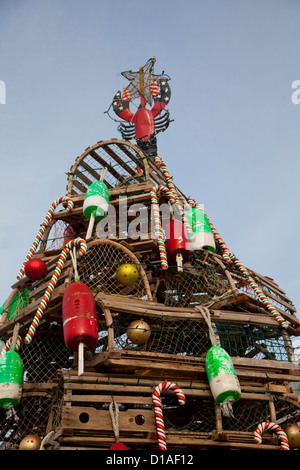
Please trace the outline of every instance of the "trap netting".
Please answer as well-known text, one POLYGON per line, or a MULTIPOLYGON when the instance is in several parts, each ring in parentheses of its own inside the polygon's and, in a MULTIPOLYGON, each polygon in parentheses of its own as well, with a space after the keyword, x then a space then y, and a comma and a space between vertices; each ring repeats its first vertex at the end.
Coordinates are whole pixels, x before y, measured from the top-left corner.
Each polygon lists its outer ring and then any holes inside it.
MULTIPOLYGON (((177 407, 175 399, 163 400, 163 411, 166 431, 181 435, 187 432, 195 433, 195 438, 200 433, 212 433, 216 428, 216 412, 214 399, 208 398, 193 398, 188 396, 186 405, 177 407)), ((222 416, 222 429, 226 431, 245 432, 252 433, 258 424, 270 417, 269 400, 247 400, 241 399, 232 404, 234 417, 233 419, 222 416)))
MULTIPOLYGON (((152 317, 145 314, 143 318, 150 328, 151 332, 149 339, 142 345, 133 344, 129 339, 131 322, 137 319, 136 315, 127 315, 115 313, 113 317, 114 341, 114 348, 129 351, 149 352, 160 354, 168 354, 178 356, 178 361, 183 355, 186 359, 196 357, 204 357, 211 346, 208 327, 204 321, 168 318, 164 315, 152 317)), ((212 326, 221 346, 233 357, 240 357, 260 359, 268 359, 280 361, 290 361, 292 357, 290 349, 290 337, 279 328, 275 327, 253 325, 234 323, 212 322, 212 326)))
POLYGON ((23 289, 15 289, 15 293, 13 296, 11 301, 5 301, 0 309, 0 321, 9 321, 14 320, 18 317, 20 310, 28 306, 30 302, 29 297, 30 291, 27 287, 23 289))
POLYGON ((36 332, 31 343, 28 344, 24 343, 21 346, 19 353, 23 362, 24 374, 24 382, 36 382, 34 383, 48 382, 55 379, 59 369, 68 369, 74 367, 73 360, 73 354, 66 346, 64 339, 62 325, 46 324, 39 327, 36 332))
POLYGON ((106 176, 103 181, 109 189, 119 186, 131 184, 137 184, 145 181, 145 176, 143 160, 145 156, 140 154, 138 149, 130 143, 114 139, 114 142, 104 142, 89 148, 83 155, 77 158, 68 175, 68 194, 81 193, 85 193, 90 185, 96 181, 99 181, 102 169, 107 168, 106 176))
POLYGON ((193 307, 197 305, 206 305, 213 299, 229 297, 231 294, 230 286, 226 277, 218 265, 215 264, 210 256, 206 257, 205 252, 192 254, 184 264, 182 272, 178 272, 175 266, 170 267, 165 277, 165 305, 176 307, 193 307))
POLYGON ((81 281, 85 283, 91 290, 95 294, 100 293, 130 296, 141 298, 151 298, 150 287, 143 268, 134 254, 120 244, 109 240, 98 240, 90 245, 86 254, 78 260, 78 273, 81 281), (138 271, 138 280, 132 285, 125 285, 117 279, 117 271, 123 264, 129 264, 138 271))
POLYGON ((16 450, 22 439, 29 434, 35 434, 42 437, 46 435, 46 429, 52 404, 53 396, 54 392, 44 391, 46 392, 35 393, 34 396, 26 395, 26 392, 23 392, 23 396, 19 405, 15 409, 17 419, 7 417, 7 413, 4 409, 0 409, 0 450, 16 450))
POLYGON ((82 222, 78 227, 74 228, 73 226, 62 220, 58 219, 51 224, 49 234, 46 242, 41 242, 41 247, 43 247, 43 244, 46 243, 45 251, 57 250, 62 249, 69 242, 75 238, 80 237, 84 237, 86 233, 86 229, 82 222))

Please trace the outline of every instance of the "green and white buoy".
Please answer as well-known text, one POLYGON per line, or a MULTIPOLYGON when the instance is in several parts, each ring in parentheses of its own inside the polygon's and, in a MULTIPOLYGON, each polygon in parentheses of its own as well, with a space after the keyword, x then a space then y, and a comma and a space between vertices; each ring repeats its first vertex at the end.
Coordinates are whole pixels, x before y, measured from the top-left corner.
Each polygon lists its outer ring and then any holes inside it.
POLYGON ((206 215, 200 209, 196 208, 192 208, 187 212, 186 216, 192 230, 192 232, 188 233, 189 243, 190 250, 193 251, 201 249, 205 249, 215 253, 216 248, 214 236, 209 222, 206 215))
POLYGON ((14 413, 14 407, 18 405, 21 399, 22 392, 23 378, 23 364, 20 356, 17 352, 13 350, 9 350, 0 357, 0 407, 8 410, 9 417, 14 413))
POLYGON ((216 402, 221 405, 224 416, 232 416, 232 403, 236 402, 241 397, 241 390, 239 382, 231 359, 229 355, 221 346, 213 345, 207 353, 205 363, 206 370, 212 394, 216 402))
POLYGON ((103 181, 107 169, 105 167, 101 174, 100 180, 95 182, 90 185, 86 193, 83 206, 83 212, 85 217, 90 220, 87 232, 86 238, 87 240, 91 237, 95 221, 99 221, 103 219, 106 215, 108 211, 109 201, 109 191, 106 185, 103 181))

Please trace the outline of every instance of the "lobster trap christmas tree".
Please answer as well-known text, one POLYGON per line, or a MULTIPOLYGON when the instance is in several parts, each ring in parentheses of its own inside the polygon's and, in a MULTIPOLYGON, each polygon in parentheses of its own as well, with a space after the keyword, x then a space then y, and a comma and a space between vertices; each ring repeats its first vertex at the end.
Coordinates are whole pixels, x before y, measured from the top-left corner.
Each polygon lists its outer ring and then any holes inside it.
POLYGON ((292 337, 300 335, 300 325, 293 303, 275 281, 247 267, 233 254, 200 204, 183 194, 171 176, 164 159, 157 151, 157 136, 170 125, 168 106, 171 97, 170 76, 154 73, 155 59, 150 59, 143 68, 121 73, 128 83, 113 99, 107 114, 119 122, 121 137, 97 142, 76 158, 68 173, 66 193, 51 204, 18 273, 10 295, 1 307, 0 398, 0 445, 2 449, 41 450, 87 449, 126 450, 167 449, 180 451, 219 448, 237 449, 292 450, 300 447, 299 403, 291 385, 299 380, 299 367, 294 360, 292 337))

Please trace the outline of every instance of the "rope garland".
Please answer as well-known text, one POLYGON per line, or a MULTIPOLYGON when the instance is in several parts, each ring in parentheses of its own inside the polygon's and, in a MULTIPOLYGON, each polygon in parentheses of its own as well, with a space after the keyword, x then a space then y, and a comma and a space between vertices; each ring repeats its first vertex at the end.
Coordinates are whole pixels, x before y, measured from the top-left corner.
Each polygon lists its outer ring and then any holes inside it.
MULTIPOLYGON (((52 293, 56 285, 59 278, 65 262, 68 256, 72 249, 79 246, 79 255, 82 256, 86 253, 87 249, 87 245, 86 241, 81 238, 77 238, 70 241, 66 245, 62 251, 61 254, 47 288, 41 301, 39 306, 26 335, 24 341, 26 344, 30 344, 38 326, 42 318, 44 312, 47 306, 52 293)), ((6 343, 4 347, 1 352, 0 357, 8 351, 11 347, 14 341, 15 345, 15 350, 18 351, 20 347, 22 340, 18 335, 16 339, 14 334, 6 343)))
POLYGON ((155 162, 159 168, 161 168, 162 171, 167 181, 167 185, 169 189, 169 190, 173 195, 181 214, 183 222, 186 228, 188 233, 192 233, 192 230, 188 220, 186 216, 182 202, 177 192, 171 176, 165 164, 160 156, 156 156, 155 158, 155 162))
POLYGON ((28 344, 31 342, 37 328, 41 320, 43 314, 46 308, 53 290, 54 290, 68 255, 72 248, 79 245, 80 249, 79 252, 81 256, 85 254, 87 250, 87 245, 86 241, 80 238, 70 240, 66 245, 62 251, 59 259, 55 268, 54 273, 50 281, 42 299, 35 316, 29 328, 26 336, 24 342, 28 344))
MULTIPOLYGON (((270 312, 271 312, 275 319, 284 329, 288 328, 288 324, 277 310, 268 299, 263 292, 254 279, 250 274, 248 270, 234 254, 233 255, 208 217, 206 216, 209 223, 214 236, 218 241, 223 251, 223 258, 228 262, 233 261, 240 271, 247 279, 251 287, 270 312)), ((180 199, 177 193, 171 177, 165 164, 160 156, 155 156, 155 162, 157 165, 163 172, 166 178, 168 187, 180 209, 187 231, 190 233, 191 229, 186 219, 180 199)), ((168 269, 167 260, 167 256, 164 250, 164 240, 159 239, 159 243, 162 247, 160 251, 162 254, 162 269, 168 269)), ((205 215, 206 215, 201 206, 191 197, 187 199, 189 205, 198 209, 205 215)), ((159 233, 160 233, 159 221, 156 220, 159 233)), ((153 204, 158 205, 158 200, 154 200, 153 204)), ((156 208, 156 216, 157 214, 157 206, 156 208)))
POLYGON ((68 196, 63 196, 53 202, 49 209, 47 213, 40 229, 30 249, 24 262, 17 275, 17 279, 21 279, 25 273, 25 266, 30 259, 31 259, 35 252, 38 246, 47 227, 52 219, 54 212, 58 205, 64 202, 68 203, 67 208, 68 211, 72 211, 74 206, 74 202, 68 196))
POLYGON ((157 231, 158 241, 158 245, 161 262, 161 266, 163 270, 168 269, 168 264, 167 255, 162 227, 159 209, 158 201, 158 197, 157 192, 161 191, 167 194, 167 195, 171 201, 175 202, 175 199, 172 193, 165 186, 159 185, 152 188, 150 192, 151 200, 156 231, 157 231))
MULTIPOLYGON (((228 262, 233 261, 234 263, 245 277, 248 279, 249 284, 260 299, 266 306, 275 318, 283 328, 288 328, 288 324, 264 294, 256 282, 247 269, 235 255, 231 253, 229 249, 213 225, 208 217, 207 218, 211 227, 213 233, 215 237, 218 241, 223 251, 223 258, 228 262)), ((204 212, 200 205, 195 202, 191 197, 188 201, 191 206, 201 210, 204 214, 204 212)))

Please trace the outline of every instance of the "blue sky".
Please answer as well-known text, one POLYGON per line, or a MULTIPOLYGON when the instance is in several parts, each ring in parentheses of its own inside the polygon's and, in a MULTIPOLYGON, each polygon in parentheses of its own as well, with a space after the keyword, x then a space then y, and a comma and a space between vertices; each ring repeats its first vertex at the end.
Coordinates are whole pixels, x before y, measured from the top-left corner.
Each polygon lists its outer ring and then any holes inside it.
POLYGON ((186 0, 145 1, 93 0, 0 0, 0 79, 6 84, 6 104, 0 104, 1 217, 0 236, 0 303, 6 299, 20 267, 52 202, 66 193, 67 173, 75 158, 98 141, 120 136, 114 123, 105 113, 115 93, 126 85, 126 80, 119 74, 125 70, 136 70, 151 57, 156 57, 155 73, 165 71, 171 78, 172 95, 169 108, 173 122, 167 131, 158 136, 158 149, 176 183, 187 196, 191 196, 200 203, 232 252, 247 266, 274 279, 286 292, 297 307, 300 303, 299 244, 299 194, 300 106, 292 103, 292 82, 300 79, 298 51, 300 40, 300 4, 295 0, 186 0))

